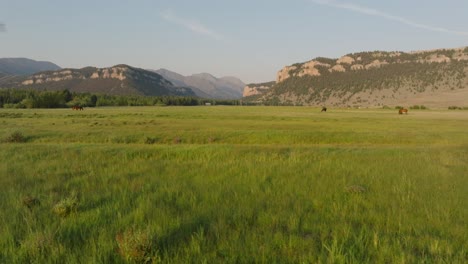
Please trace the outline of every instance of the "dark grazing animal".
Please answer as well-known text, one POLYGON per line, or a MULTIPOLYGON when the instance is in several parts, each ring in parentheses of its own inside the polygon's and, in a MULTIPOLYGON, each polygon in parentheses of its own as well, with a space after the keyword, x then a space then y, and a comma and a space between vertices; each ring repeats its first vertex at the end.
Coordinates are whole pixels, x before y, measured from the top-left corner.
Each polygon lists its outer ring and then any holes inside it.
POLYGON ((73 105, 72 110, 84 110, 82 106, 74 106, 73 105))
POLYGON ((326 107, 322 107, 321 113, 322 112, 326 112, 327 110, 327 108, 326 107))
POLYGON ((399 109, 399 112, 398 112, 400 115, 404 113, 407 114, 408 114, 408 109, 404 108, 399 109))

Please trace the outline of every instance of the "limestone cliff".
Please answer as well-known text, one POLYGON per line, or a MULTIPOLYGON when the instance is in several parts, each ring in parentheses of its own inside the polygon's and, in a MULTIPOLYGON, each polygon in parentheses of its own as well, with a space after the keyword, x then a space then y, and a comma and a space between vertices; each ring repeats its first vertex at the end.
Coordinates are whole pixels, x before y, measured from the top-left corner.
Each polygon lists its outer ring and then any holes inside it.
POLYGON ((353 70, 361 70, 375 68, 380 68, 382 65, 413 62, 424 63, 448 63, 452 61, 459 61, 468 60, 468 54, 464 52, 465 48, 458 48, 456 49, 444 49, 428 51, 418 51, 409 53, 399 52, 373 52, 350 54, 341 57, 337 59, 318 58, 305 62, 286 66, 277 73, 276 80, 277 83, 284 81, 289 78, 294 77, 301 77, 306 75, 311 76, 321 76, 321 69, 326 68, 331 72, 335 71, 342 72, 353 70))
POLYGON ((268 83, 253 84, 249 84, 244 87, 243 92, 243 97, 253 96, 256 95, 263 94, 275 84, 275 82, 266 82, 268 83))
POLYGON ((275 82, 267 87, 263 87, 259 84, 252 84, 244 87, 244 96, 246 100, 250 100, 261 103, 308 105, 356 106, 375 107, 385 105, 396 105, 416 103, 432 106, 443 106, 456 103, 468 105, 468 60, 468 47, 451 49, 442 49, 408 52, 395 51, 389 52, 382 51, 351 53, 336 59, 319 57, 315 59, 286 66, 277 73, 275 82))
POLYGON ((65 69, 54 71, 47 71, 38 73, 25 77, 19 77, 3 82, 0 81, 0 87, 13 88, 45 89, 50 90, 62 90, 67 89, 73 92, 86 92, 101 93, 119 95, 170 95, 195 96, 195 94, 190 88, 174 86, 171 82, 165 79, 160 75, 156 73, 122 64, 111 67, 103 68, 88 67, 80 69, 65 69))

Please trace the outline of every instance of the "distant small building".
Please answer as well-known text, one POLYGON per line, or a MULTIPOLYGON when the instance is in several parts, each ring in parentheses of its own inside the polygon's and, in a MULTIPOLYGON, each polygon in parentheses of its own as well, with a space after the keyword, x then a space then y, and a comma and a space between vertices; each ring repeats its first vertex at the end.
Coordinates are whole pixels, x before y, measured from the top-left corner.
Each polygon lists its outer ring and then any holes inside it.
POLYGON ((211 106, 211 103, 205 103, 205 106, 211 106))

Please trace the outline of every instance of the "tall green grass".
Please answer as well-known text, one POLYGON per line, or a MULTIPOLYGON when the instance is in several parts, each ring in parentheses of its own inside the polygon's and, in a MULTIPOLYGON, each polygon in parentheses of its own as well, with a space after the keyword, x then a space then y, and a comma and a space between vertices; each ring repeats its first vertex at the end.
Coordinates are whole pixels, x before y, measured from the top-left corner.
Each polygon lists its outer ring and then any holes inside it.
POLYGON ((320 114, 319 109, 295 107, 134 107, 130 108, 98 108, 77 112, 67 110, 0 110, 0 149, 0 222, 0 263, 123 263, 128 262, 201 263, 463 263, 468 261, 467 219, 468 183, 468 114, 443 111, 414 111, 403 117, 392 110, 335 110, 320 114), (19 131, 26 140, 19 143, 3 141, 19 131), (41 203, 25 207, 25 197, 35 197, 41 203), (71 206, 67 214, 55 213, 58 206, 71 206), (357 186, 364 191, 350 192, 349 186, 357 186))

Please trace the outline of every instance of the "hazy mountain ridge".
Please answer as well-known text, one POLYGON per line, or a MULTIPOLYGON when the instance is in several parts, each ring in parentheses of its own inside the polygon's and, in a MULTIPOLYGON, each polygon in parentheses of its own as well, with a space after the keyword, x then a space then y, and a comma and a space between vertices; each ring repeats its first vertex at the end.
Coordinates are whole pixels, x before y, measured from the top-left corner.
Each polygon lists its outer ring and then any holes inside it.
POLYGON ((105 68, 86 67, 81 69, 63 69, 55 71, 47 71, 41 72, 24 77, 17 77, 8 79, 3 81, 0 77, 0 87, 9 88, 37 89, 58 90, 68 89, 72 92, 89 92, 116 95, 148 95, 155 96, 166 95, 189 96, 195 96, 195 94, 190 88, 184 87, 177 87, 157 73, 137 68, 122 64, 111 67, 105 68))
POLYGON ((387 52, 381 51, 353 53, 334 59, 320 57, 306 62, 293 64, 285 67, 277 73, 276 81, 272 83, 247 85, 244 89, 244 100, 270 104, 312 105, 355 106, 374 107, 386 105, 400 105, 423 104, 430 106, 443 106, 468 103, 468 47, 452 49, 442 49, 426 51, 404 52, 387 52))
POLYGON ((45 61, 38 61, 30 59, 24 58, 0 58, 0 73, 11 75, 28 75, 43 71, 53 70, 57 70, 61 69, 61 67, 51 62, 45 61))
POLYGON ((222 99, 240 99, 242 96, 242 91, 245 84, 238 78, 229 76, 225 77, 217 78, 208 73, 195 74, 188 76, 184 76, 166 69, 160 69, 153 72, 161 74, 162 76, 178 86, 183 86, 191 88, 199 97, 222 99))

